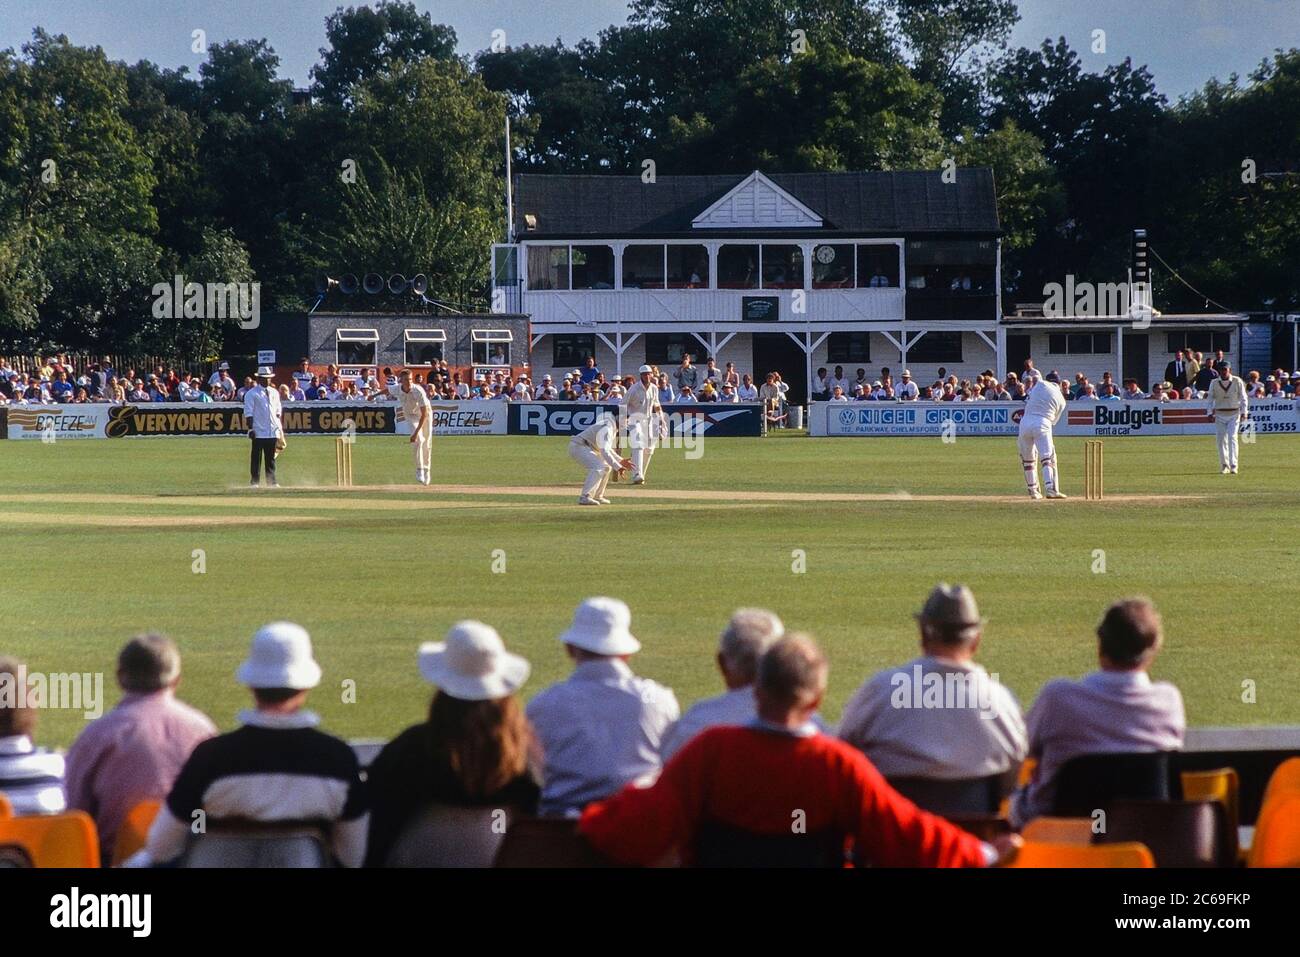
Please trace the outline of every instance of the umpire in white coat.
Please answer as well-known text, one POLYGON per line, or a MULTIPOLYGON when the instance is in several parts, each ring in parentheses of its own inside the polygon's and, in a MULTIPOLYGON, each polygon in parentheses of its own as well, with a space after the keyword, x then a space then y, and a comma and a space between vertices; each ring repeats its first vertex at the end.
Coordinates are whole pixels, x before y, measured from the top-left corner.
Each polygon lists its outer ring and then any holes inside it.
POLYGON ((635 382, 628 391, 623 404, 627 414, 629 443, 631 452, 632 484, 644 484, 649 463, 658 441, 663 434, 665 423, 659 397, 659 389, 655 380, 653 367, 643 364, 639 369, 639 381, 635 382))
POLYGON ((273 487, 278 487, 276 475, 276 453, 277 443, 283 436, 281 399, 273 384, 273 371, 268 367, 260 367, 256 373, 257 384, 246 392, 244 398, 244 415, 252 443, 250 459, 250 486, 259 487, 261 483, 261 467, 264 462, 267 484, 273 487))
POLYGON ((573 437, 569 446, 569 455, 586 469, 587 475, 579 500, 579 505, 597 505, 612 504, 603 496, 613 469, 625 469, 631 467, 631 460, 621 457, 615 449, 618 427, 616 419, 611 413, 602 412, 597 417, 593 425, 573 437))

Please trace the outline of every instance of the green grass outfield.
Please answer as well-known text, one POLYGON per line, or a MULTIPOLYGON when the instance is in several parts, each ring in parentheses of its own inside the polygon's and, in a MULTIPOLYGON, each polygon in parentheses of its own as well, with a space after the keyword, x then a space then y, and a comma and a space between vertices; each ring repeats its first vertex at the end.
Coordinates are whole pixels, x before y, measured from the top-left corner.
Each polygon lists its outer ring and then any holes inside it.
MULTIPOLYGON (((1047 678, 1082 675, 1095 664, 1093 629, 1107 601, 1135 592, 1151 595, 1164 613, 1168 643, 1154 671, 1181 686, 1192 726, 1300 722, 1300 666, 1296 652, 1297 557, 1300 553, 1299 439, 1270 435, 1243 447, 1241 475, 1220 476, 1212 436, 1108 439, 1105 443, 1106 493, 1134 498, 1082 501, 1082 439, 1059 440, 1069 502, 1029 502, 1011 438, 816 440, 788 433, 765 439, 713 439, 693 462, 680 450, 660 450, 643 489, 611 484, 610 507, 580 508, 574 502, 580 475, 563 438, 473 437, 434 439, 434 481, 456 485, 535 488, 536 494, 334 488, 333 439, 293 437, 281 463, 281 481, 296 489, 252 493, 245 487, 248 443, 240 439, 0 442, 0 535, 6 567, 0 592, 0 653, 17 654, 34 672, 104 671, 108 704, 116 699, 111 663, 122 641, 139 630, 160 629, 180 640, 185 662, 182 696, 228 728, 248 698, 232 678, 254 629, 275 617, 299 621, 311 631, 326 680, 310 699, 330 730, 349 737, 385 737, 424 716, 430 694, 415 668, 416 647, 462 617, 481 617, 533 662, 530 695, 568 671, 557 636, 581 597, 607 592, 628 601, 643 648, 634 668, 673 687, 683 705, 721 690, 712 659, 717 634, 735 606, 765 604, 824 643, 833 666, 826 715, 833 720, 864 676, 917 653, 913 611, 938 579, 972 585, 988 622, 980 659, 1028 705, 1047 678), (799 493, 898 493, 888 500, 814 501, 799 493), (713 498, 662 498, 665 489, 716 493, 713 498), (806 573, 791 571, 796 548, 806 553, 806 573), (343 681, 355 681, 356 703, 344 703, 343 681), (744 500, 748 492, 791 493, 761 501, 744 500), (1242 702, 1245 681, 1255 682, 1256 703, 1242 702), (206 574, 192 572, 197 549, 206 555, 206 574), (1094 573, 1097 548, 1105 551, 1105 573, 1094 573), (504 553, 505 573, 493 573, 494 554, 504 553)), ((398 437, 361 437, 354 448, 355 481, 362 487, 411 481, 410 446, 398 437)), ((79 713, 48 711, 38 732, 43 743, 67 745, 84 723, 79 713)))

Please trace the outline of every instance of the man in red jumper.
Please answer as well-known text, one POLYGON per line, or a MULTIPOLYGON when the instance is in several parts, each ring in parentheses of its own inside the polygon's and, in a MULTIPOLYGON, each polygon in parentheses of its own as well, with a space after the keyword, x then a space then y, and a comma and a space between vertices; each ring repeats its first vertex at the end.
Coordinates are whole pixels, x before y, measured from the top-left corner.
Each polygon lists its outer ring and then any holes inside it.
MULTIPOLYGON (((823 701, 829 669, 822 652, 808 636, 788 635, 762 657, 755 687, 757 719, 745 727, 715 727, 695 737, 670 761, 652 788, 629 786, 611 798, 587 806, 578 829, 598 851, 618 863, 648 865, 662 861, 676 848, 685 863, 728 862, 726 851, 720 856, 701 850, 721 833, 723 847, 739 850, 739 858, 751 863, 790 862, 790 848, 804 838, 851 851, 854 860, 875 866, 988 866, 1013 853, 1019 839, 1008 836, 992 845, 919 808, 893 790, 861 751, 817 730, 812 718, 823 701)), ((836 863, 834 853, 824 863, 836 863)))

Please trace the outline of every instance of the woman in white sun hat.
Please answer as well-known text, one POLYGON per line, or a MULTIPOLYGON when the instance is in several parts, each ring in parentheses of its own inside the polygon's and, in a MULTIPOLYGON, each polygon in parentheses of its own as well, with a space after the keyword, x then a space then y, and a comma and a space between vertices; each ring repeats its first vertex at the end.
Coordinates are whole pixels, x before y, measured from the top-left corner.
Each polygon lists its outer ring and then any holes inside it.
POLYGON ((627 660, 642 647, 630 630, 630 612, 626 603, 610 597, 592 597, 577 607, 570 627, 559 636, 575 666, 569 678, 540 692, 529 704, 527 714, 536 731, 545 759, 544 788, 539 810, 543 814, 574 814, 592 800, 608 797, 630 781, 653 781, 660 769, 659 749, 665 732, 681 715, 673 691, 651 680, 634 675, 627 660))
POLYGON ((424 643, 419 650, 419 670, 424 679, 437 686, 427 721, 406 729, 383 749, 367 771, 371 811, 367 866, 385 866, 406 824, 428 804, 508 809, 517 814, 534 814, 540 793, 533 767, 540 762, 533 733, 515 694, 531 673, 526 659, 508 652, 496 630, 481 622, 469 620, 454 623, 442 643, 424 643))

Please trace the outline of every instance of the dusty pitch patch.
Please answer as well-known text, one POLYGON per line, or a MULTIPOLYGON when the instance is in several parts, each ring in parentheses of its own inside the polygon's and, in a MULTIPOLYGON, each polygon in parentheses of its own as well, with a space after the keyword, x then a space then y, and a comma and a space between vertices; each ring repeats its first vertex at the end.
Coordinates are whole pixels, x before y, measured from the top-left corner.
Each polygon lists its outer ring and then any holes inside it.
POLYGON ((0 520, 17 525, 119 527, 243 526, 275 524, 284 525, 322 522, 325 518, 317 516, 133 516, 114 515, 19 512, 0 512, 0 520))

